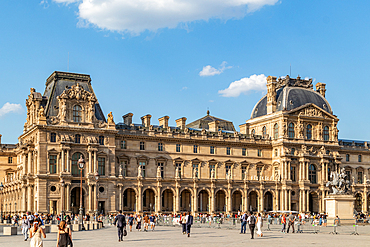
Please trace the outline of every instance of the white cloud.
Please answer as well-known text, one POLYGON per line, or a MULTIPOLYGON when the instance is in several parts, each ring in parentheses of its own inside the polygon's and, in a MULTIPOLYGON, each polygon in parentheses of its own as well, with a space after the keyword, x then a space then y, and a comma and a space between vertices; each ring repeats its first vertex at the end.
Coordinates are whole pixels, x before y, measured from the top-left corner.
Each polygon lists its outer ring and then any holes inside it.
POLYGON ((263 74, 258 75, 254 74, 249 77, 246 77, 241 79, 237 81, 232 82, 229 86, 229 87, 223 90, 219 90, 218 93, 222 95, 220 96, 227 97, 237 97, 242 93, 246 93, 253 90, 256 91, 265 91, 266 89, 266 76, 263 74))
POLYGON ((199 75, 202 76, 212 76, 221 74, 225 69, 229 69, 233 67, 231 66, 226 67, 227 62, 225 61, 220 65, 219 69, 217 69, 209 65, 203 67, 202 71, 200 71, 199 75))
POLYGON ((279 0, 53 0, 54 2, 67 4, 77 2, 79 8, 78 15, 82 23, 91 24, 96 27, 112 31, 125 32, 133 34, 138 34, 146 30, 153 31, 163 28, 175 28, 180 25, 185 27, 188 23, 199 20, 220 19, 225 20, 244 17, 247 13, 255 11, 266 5, 275 5, 279 0))
POLYGON ((21 113, 23 110, 23 109, 21 105, 22 104, 15 104, 7 102, 7 103, 4 104, 0 109, 0 117, 4 116, 5 114, 13 112, 17 113, 21 113))

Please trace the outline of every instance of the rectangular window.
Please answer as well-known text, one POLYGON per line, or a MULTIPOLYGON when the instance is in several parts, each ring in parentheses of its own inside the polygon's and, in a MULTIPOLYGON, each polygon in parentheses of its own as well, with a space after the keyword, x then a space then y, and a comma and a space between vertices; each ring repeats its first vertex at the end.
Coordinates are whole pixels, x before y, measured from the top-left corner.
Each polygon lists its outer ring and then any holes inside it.
POLYGON ((51 174, 54 174, 58 171, 56 171, 57 155, 50 155, 49 158, 49 170, 51 174))
POLYGON ((262 150, 260 149, 257 150, 257 155, 258 157, 262 157, 262 150))
POLYGON ((194 145, 193 148, 193 153, 198 153, 198 145, 194 145))
POLYGON ((181 152, 181 144, 176 144, 176 152, 181 152))
POLYGON ((178 177, 181 178, 181 163, 176 163, 176 167, 178 172, 178 177))
POLYGON ((193 177, 195 178, 199 178, 199 175, 198 164, 193 164, 193 177))
POLYGON ((349 162, 350 156, 349 154, 346 154, 346 162, 349 162))
POLYGON ((56 142, 56 133, 51 133, 50 140, 50 142, 56 142))
POLYGON ((215 147, 214 146, 210 146, 210 154, 215 154, 215 147))
POLYGON ((215 165, 209 165, 209 170, 210 168, 209 175, 210 178, 214 178, 215 180, 215 165), (214 177, 212 177, 212 174, 214 174, 214 177))
POLYGON ((127 149, 127 144, 125 140, 121 140, 121 149, 127 149))
POLYGON ((362 155, 358 155, 358 162, 362 162, 362 155))
POLYGON ((13 158, 12 157, 8 157, 8 163, 13 163, 13 158))
POLYGON ((247 153, 246 148, 242 148, 242 156, 246 156, 247 153))
POLYGON ((145 143, 144 142, 140 142, 140 150, 145 150, 145 143))
POLYGON ((296 180, 296 167, 295 166, 291 166, 291 179, 294 183, 296 180))
POLYGON ((357 175, 358 175, 357 182, 357 183, 362 184, 363 182, 363 172, 361 171, 359 171, 357 175))
POLYGON ((158 165, 159 168, 160 166, 160 172, 161 178, 164 178, 164 163, 163 162, 159 162, 158 165))
POLYGON ((345 172, 347 177, 346 176, 346 180, 352 181, 351 176, 351 171, 350 170, 346 170, 345 172))
POLYGON ((247 166, 242 166, 242 178, 243 180, 247 178, 246 177, 247 166))
POLYGON ((98 171, 99 175, 105 175, 105 158, 101 157, 98 157, 98 171))
POLYGON ((163 143, 158 143, 158 151, 163 151, 163 143))
POLYGON ((79 145, 81 137, 79 134, 76 134, 75 137, 75 143, 78 143, 79 145))
POLYGON ((139 166, 141 167, 141 174, 144 179, 146 174, 145 169, 146 163, 144 162, 139 162, 139 166))
POLYGON ((228 147, 226 149, 226 155, 231 155, 231 149, 232 148, 228 147))
POLYGON ((100 145, 104 145, 104 136, 99 136, 99 143, 100 145))

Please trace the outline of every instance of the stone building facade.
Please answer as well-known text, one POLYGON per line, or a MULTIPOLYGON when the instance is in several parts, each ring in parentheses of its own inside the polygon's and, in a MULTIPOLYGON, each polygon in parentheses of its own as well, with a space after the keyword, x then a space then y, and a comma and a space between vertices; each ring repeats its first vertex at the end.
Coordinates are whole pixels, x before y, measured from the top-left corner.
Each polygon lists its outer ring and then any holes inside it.
POLYGON ((61 72, 55 72, 47 79, 44 95, 32 88, 26 101, 27 119, 17 145, 13 145, 6 154, 0 151, 0 156, 12 156, 14 165, 5 171, 3 181, 4 189, 1 193, 1 204, 4 212, 10 213, 32 211, 58 213, 62 211, 68 213, 77 213, 79 208, 81 175, 77 162, 82 156, 86 163, 82 173, 83 207, 85 212, 92 213, 96 210, 105 213, 114 212, 119 209, 129 212, 177 213, 190 210, 194 213, 205 213, 249 211, 293 210, 303 212, 325 212, 324 198, 329 192, 325 185, 332 172, 344 167, 352 181, 352 190, 356 197, 356 210, 368 212, 369 194, 367 190, 367 178, 370 166, 370 152, 366 142, 343 140, 338 140, 338 121, 325 97, 325 83, 317 83, 314 91, 312 81, 299 78, 277 78, 271 76, 267 78, 267 94, 256 104, 249 119, 236 131, 232 122, 211 116, 209 112, 203 117, 188 124, 185 116, 176 120, 176 126, 169 126, 169 116, 160 117, 155 124, 150 114, 141 117, 142 123, 132 123, 133 113, 126 113, 121 122, 115 123, 111 112, 105 118, 94 92, 89 75, 61 72), (97 171, 100 176, 97 181, 94 175, 97 171))

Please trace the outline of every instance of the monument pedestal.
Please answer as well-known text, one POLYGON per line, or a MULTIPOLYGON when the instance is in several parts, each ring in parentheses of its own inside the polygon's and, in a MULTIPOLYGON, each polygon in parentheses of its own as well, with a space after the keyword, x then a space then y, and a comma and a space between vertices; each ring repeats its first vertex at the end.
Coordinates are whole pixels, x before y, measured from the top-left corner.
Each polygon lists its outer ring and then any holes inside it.
POLYGON ((340 220, 340 224, 344 225, 348 224, 351 225, 355 224, 355 218, 353 218, 354 206, 355 197, 351 195, 329 195, 328 197, 324 199, 326 204, 326 210, 328 217, 328 224, 332 224, 336 218, 336 216, 338 216, 340 220))

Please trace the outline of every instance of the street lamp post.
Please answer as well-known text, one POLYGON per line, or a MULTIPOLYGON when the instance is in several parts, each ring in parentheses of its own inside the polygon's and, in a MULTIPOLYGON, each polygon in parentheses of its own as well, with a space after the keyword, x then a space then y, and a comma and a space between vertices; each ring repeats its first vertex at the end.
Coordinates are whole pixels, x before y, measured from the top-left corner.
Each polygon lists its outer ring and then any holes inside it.
POLYGON ((81 177, 80 190, 80 202, 79 215, 79 219, 80 229, 85 230, 84 228, 83 221, 83 215, 82 198, 82 173, 84 168, 85 162, 81 154, 79 161, 78 159, 78 161, 80 172, 81 177))
POLYGON ((96 192, 96 196, 95 201, 96 199, 96 203, 95 207, 96 205, 95 216, 95 220, 97 223, 98 219, 98 181, 100 176, 97 170, 94 175, 96 180, 96 188, 95 186, 96 192))
MULTIPOLYGON (((0 201, 1 206, 0 211, 0 216, 1 224, 3 220, 2 211, 3 201, 2 203, 3 198, 3 194, 2 197, 0 201)), ((1 194, 4 188, 4 186, 2 182, 0 184, 0 192, 1 194)))

